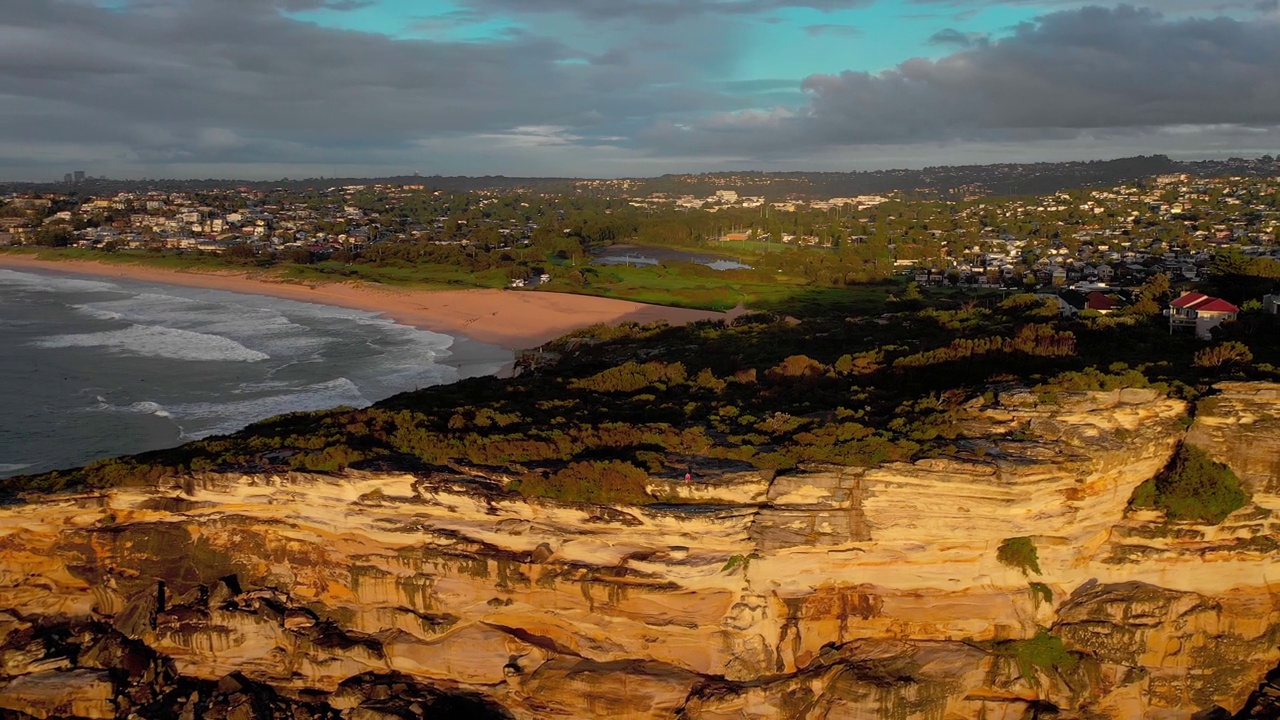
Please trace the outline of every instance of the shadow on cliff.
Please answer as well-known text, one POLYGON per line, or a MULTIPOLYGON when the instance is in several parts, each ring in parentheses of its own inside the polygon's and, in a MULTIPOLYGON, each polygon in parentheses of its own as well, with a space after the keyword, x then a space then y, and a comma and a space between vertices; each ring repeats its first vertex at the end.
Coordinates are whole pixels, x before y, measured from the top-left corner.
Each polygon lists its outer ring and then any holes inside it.
POLYGON ((331 705, 351 706, 353 702, 368 715, 379 713, 386 717, 403 717, 447 718, 462 720, 514 720, 514 716, 504 708, 490 700, 477 695, 455 691, 447 691, 422 684, 410 676, 398 673, 383 674, 367 673, 345 680, 330 698, 331 705))

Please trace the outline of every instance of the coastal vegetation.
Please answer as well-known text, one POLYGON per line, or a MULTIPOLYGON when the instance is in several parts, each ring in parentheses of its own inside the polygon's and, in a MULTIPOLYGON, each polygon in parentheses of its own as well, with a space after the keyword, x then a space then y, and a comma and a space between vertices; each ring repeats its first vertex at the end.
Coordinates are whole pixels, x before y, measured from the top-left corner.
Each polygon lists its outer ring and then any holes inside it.
MULTIPOLYGON (((524 356, 519 378, 481 379, 396 396, 365 409, 344 408, 270 418, 229 436, 207 438, 181 447, 7 482, 3 492, 155 482, 156 478, 189 472, 290 469, 331 473, 362 466, 425 469, 463 463, 501 471, 510 491, 564 501, 650 503, 645 478, 682 476, 692 457, 785 473, 809 462, 861 466, 986 452, 963 421, 968 403, 997 401, 1009 389, 1026 388, 1043 404, 1057 404, 1075 393, 1145 387, 1193 401, 1222 378, 1276 379, 1280 332, 1257 298, 1280 277, 1280 262, 1221 246, 1220 226, 1264 238, 1264 209, 1280 207, 1280 196, 1265 184, 1224 181, 1197 185, 1146 183, 1107 191, 1073 190, 1042 198, 911 199, 903 195, 844 205, 775 199, 756 205, 717 200, 693 210, 668 197, 619 197, 584 189, 575 195, 518 191, 474 193, 386 186, 200 193, 188 197, 84 203, 69 197, 4 206, 28 221, 32 243, 13 252, 190 270, 258 273, 291 282, 353 281, 418 288, 503 287, 612 297, 676 306, 752 311, 730 322, 587 328, 524 356), (1205 271, 1205 288, 1242 303, 1239 318, 1216 329, 1211 344, 1186 333, 1171 334, 1161 312, 1199 266, 1205 271), (1118 308, 1064 314, 1049 268, 1068 266, 1096 274, 1108 263, 1132 275, 1132 292, 1114 293, 1118 308), (121 227, 141 234, 135 248, 114 238, 89 249, 64 246, 96 230, 121 227), (165 238, 155 227, 212 227, 217 213, 225 237, 165 238), (622 248, 662 258, 637 266, 596 262, 622 248), (1146 266, 1123 262, 1111 244, 1141 252, 1146 266), (1168 256, 1201 262, 1165 275, 1168 256), (735 261, 721 270, 702 263, 711 258, 735 261)), ((1163 508, 1171 519, 1214 521, 1239 503, 1238 489, 1190 454, 1168 474, 1140 489, 1134 505, 1163 508)), ((1035 566, 1033 552, 1008 555, 1024 573, 1035 566)))
POLYGON ((1003 641, 991 644, 990 651, 997 656, 1009 659, 1017 668, 1018 676, 1034 686, 1039 686, 1041 677, 1054 677, 1074 671, 1085 658, 1082 654, 1068 650, 1063 640, 1044 628, 1038 628, 1035 636, 1027 639, 1003 641))
POLYGON ((1037 549, 1032 538, 1026 537, 1016 537, 1003 540, 997 551, 997 558, 1004 566, 1020 570, 1025 576, 1033 573, 1037 575, 1041 574, 1037 549))
MULTIPOLYGON (((812 461, 862 467, 929 457, 981 457, 982 449, 962 420, 966 403, 995 401, 1004 388, 1028 387, 1042 403, 1056 403, 1073 393, 1141 386, 1192 400, 1226 378, 1278 379, 1280 373, 1268 363, 1196 363, 1206 345, 1189 334, 1169 334, 1162 318, 1134 318, 1123 324, 1056 316, 1034 295, 959 297, 930 289, 920 293, 917 309, 898 309, 881 287, 882 312, 864 313, 869 287, 848 291, 845 314, 824 295, 820 304, 791 299, 797 314, 750 313, 731 322, 705 321, 682 327, 628 324, 587 328, 544 346, 513 379, 478 378, 395 396, 371 407, 291 414, 259 422, 235 434, 202 439, 177 448, 91 464, 83 468, 6 481, 6 492, 139 484, 189 472, 289 470, 337 472, 347 468, 429 469, 459 464, 487 468, 509 478, 508 491, 573 502, 645 504, 667 499, 648 495, 646 478, 682 478, 691 459, 745 464, 782 473, 812 461)), ((1191 449, 1184 449, 1171 472, 1138 491, 1133 504, 1165 508, 1170 517, 1215 522, 1240 504, 1239 490, 1191 449)), ((1276 331, 1250 332, 1230 324, 1220 329, 1223 343, 1236 343, 1258 357, 1280 357, 1276 331)), ((1034 545, 1024 537, 1001 547, 1000 560, 1029 573, 1035 571, 1034 545)))
POLYGON ((1245 506, 1250 497, 1231 468, 1210 459, 1201 448, 1183 442, 1166 470, 1137 488, 1131 501, 1133 507, 1161 509, 1168 520, 1215 524, 1219 524, 1231 513, 1245 506))

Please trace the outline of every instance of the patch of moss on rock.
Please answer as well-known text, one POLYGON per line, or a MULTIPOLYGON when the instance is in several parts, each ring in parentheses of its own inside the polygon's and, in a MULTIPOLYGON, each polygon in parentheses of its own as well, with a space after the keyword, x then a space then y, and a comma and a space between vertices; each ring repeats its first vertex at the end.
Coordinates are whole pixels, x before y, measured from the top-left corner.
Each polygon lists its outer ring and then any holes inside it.
POLYGON ((1046 604, 1052 605, 1053 601, 1053 593, 1051 588, 1047 584, 1036 582, 1030 582, 1030 588, 1033 600, 1037 606, 1042 602, 1046 604))
POLYGON ((997 551, 997 559, 1006 566, 1020 570, 1025 576, 1033 572, 1037 575, 1042 574, 1038 562, 1038 554, 1033 540, 1029 537, 1006 538, 1002 541, 997 551))
POLYGON ((1005 641, 995 644, 991 650, 995 655, 1012 659, 1022 679, 1033 686, 1038 684, 1037 673, 1059 674, 1073 670, 1080 663, 1080 658, 1068 650, 1062 640, 1044 628, 1038 628, 1036 635, 1029 639, 1005 641))

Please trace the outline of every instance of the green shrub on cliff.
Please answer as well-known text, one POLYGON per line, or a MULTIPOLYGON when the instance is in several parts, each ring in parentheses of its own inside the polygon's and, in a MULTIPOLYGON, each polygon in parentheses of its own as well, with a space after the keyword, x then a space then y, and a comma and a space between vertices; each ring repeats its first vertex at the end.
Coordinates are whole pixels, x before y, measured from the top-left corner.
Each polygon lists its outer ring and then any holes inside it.
POLYGON ((1031 571, 1038 575, 1042 574, 1038 562, 1038 554, 1033 540, 1028 537, 1005 538, 1001 543, 997 552, 997 559, 1006 566, 1020 570, 1025 575, 1029 575, 1031 571))
POLYGON ((48 493, 75 490, 154 485, 175 471, 162 464, 141 462, 132 458, 110 458, 92 462, 81 468, 56 471, 24 479, 0 481, 0 502, 4 502, 6 494, 23 492, 43 492, 48 493))
POLYGON ((1175 521, 1192 521, 1215 525, 1220 523, 1231 513, 1245 505, 1249 499, 1238 478, 1226 465, 1212 461, 1199 447, 1184 443, 1178 450, 1169 466, 1156 477, 1145 482, 1136 489, 1130 501, 1131 507, 1159 509, 1165 511, 1167 519, 1175 521))
POLYGON ((1080 661, 1080 657, 1067 650, 1062 640, 1044 628, 1039 628, 1033 638, 1000 642, 992 647, 992 652, 996 655, 1012 659, 1015 664, 1022 679, 1032 685, 1038 685, 1037 673, 1053 674, 1074 670, 1080 661))
POLYGON ((544 497, 560 501, 602 504, 644 504, 654 501, 645 489, 649 474, 629 462, 611 461, 591 461, 587 462, 574 462, 562 469, 549 475, 531 474, 519 480, 518 491, 527 497, 544 497))

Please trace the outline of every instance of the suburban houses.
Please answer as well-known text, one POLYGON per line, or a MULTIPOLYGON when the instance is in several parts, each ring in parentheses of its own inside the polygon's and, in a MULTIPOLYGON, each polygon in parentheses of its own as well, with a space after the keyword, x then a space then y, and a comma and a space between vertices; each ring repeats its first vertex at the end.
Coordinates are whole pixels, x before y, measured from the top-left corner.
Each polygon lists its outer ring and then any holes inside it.
MULTIPOLYGON (((194 191, 123 191, 91 196, 83 186, 57 192, 15 193, 0 198, 0 245, 68 246, 93 250, 287 256, 301 262, 350 257, 385 244, 449 245, 504 254, 497 262, 517 262, 532 239, 573 232, 594 242, 683 242, 706 248, 794 249, 831 254, 875 277, 898 272, 920 285, 1038 293, 1054 299, 1063 315, 1117 313, 1133 303, 1133 291, 1156 276, 1165 276, 1174 290, 1188 289, 1205 278, 1224 251, 1255 260, 1280 259, 1280 177, 1197 178, 1171 174, 1113 187, 1055 192, 1037 197, 987 197, 953 201, 909 201, 897 194, 821 198, 793 196, 770 199, 758 176, 737 187, 733 177, 718 177, 710 196, 648 191, 637 181, 577 181, 575 195, 514 190, 440 191, 416 183, 343 185, 317 190, 229 188, 194 191), (656 225, 668 231, 664 237, 647 236, 656 225)), ((1190 300, 1168 308, 1171 329, 1193 328, 1200 337, 1241 311, 1224 299, 1190 300)), ((542 271, 512 272, 511 286, 525 287, 545 282, 542 271)), ((1277 287, 1253 298, 1275 313, 1277 287)))

